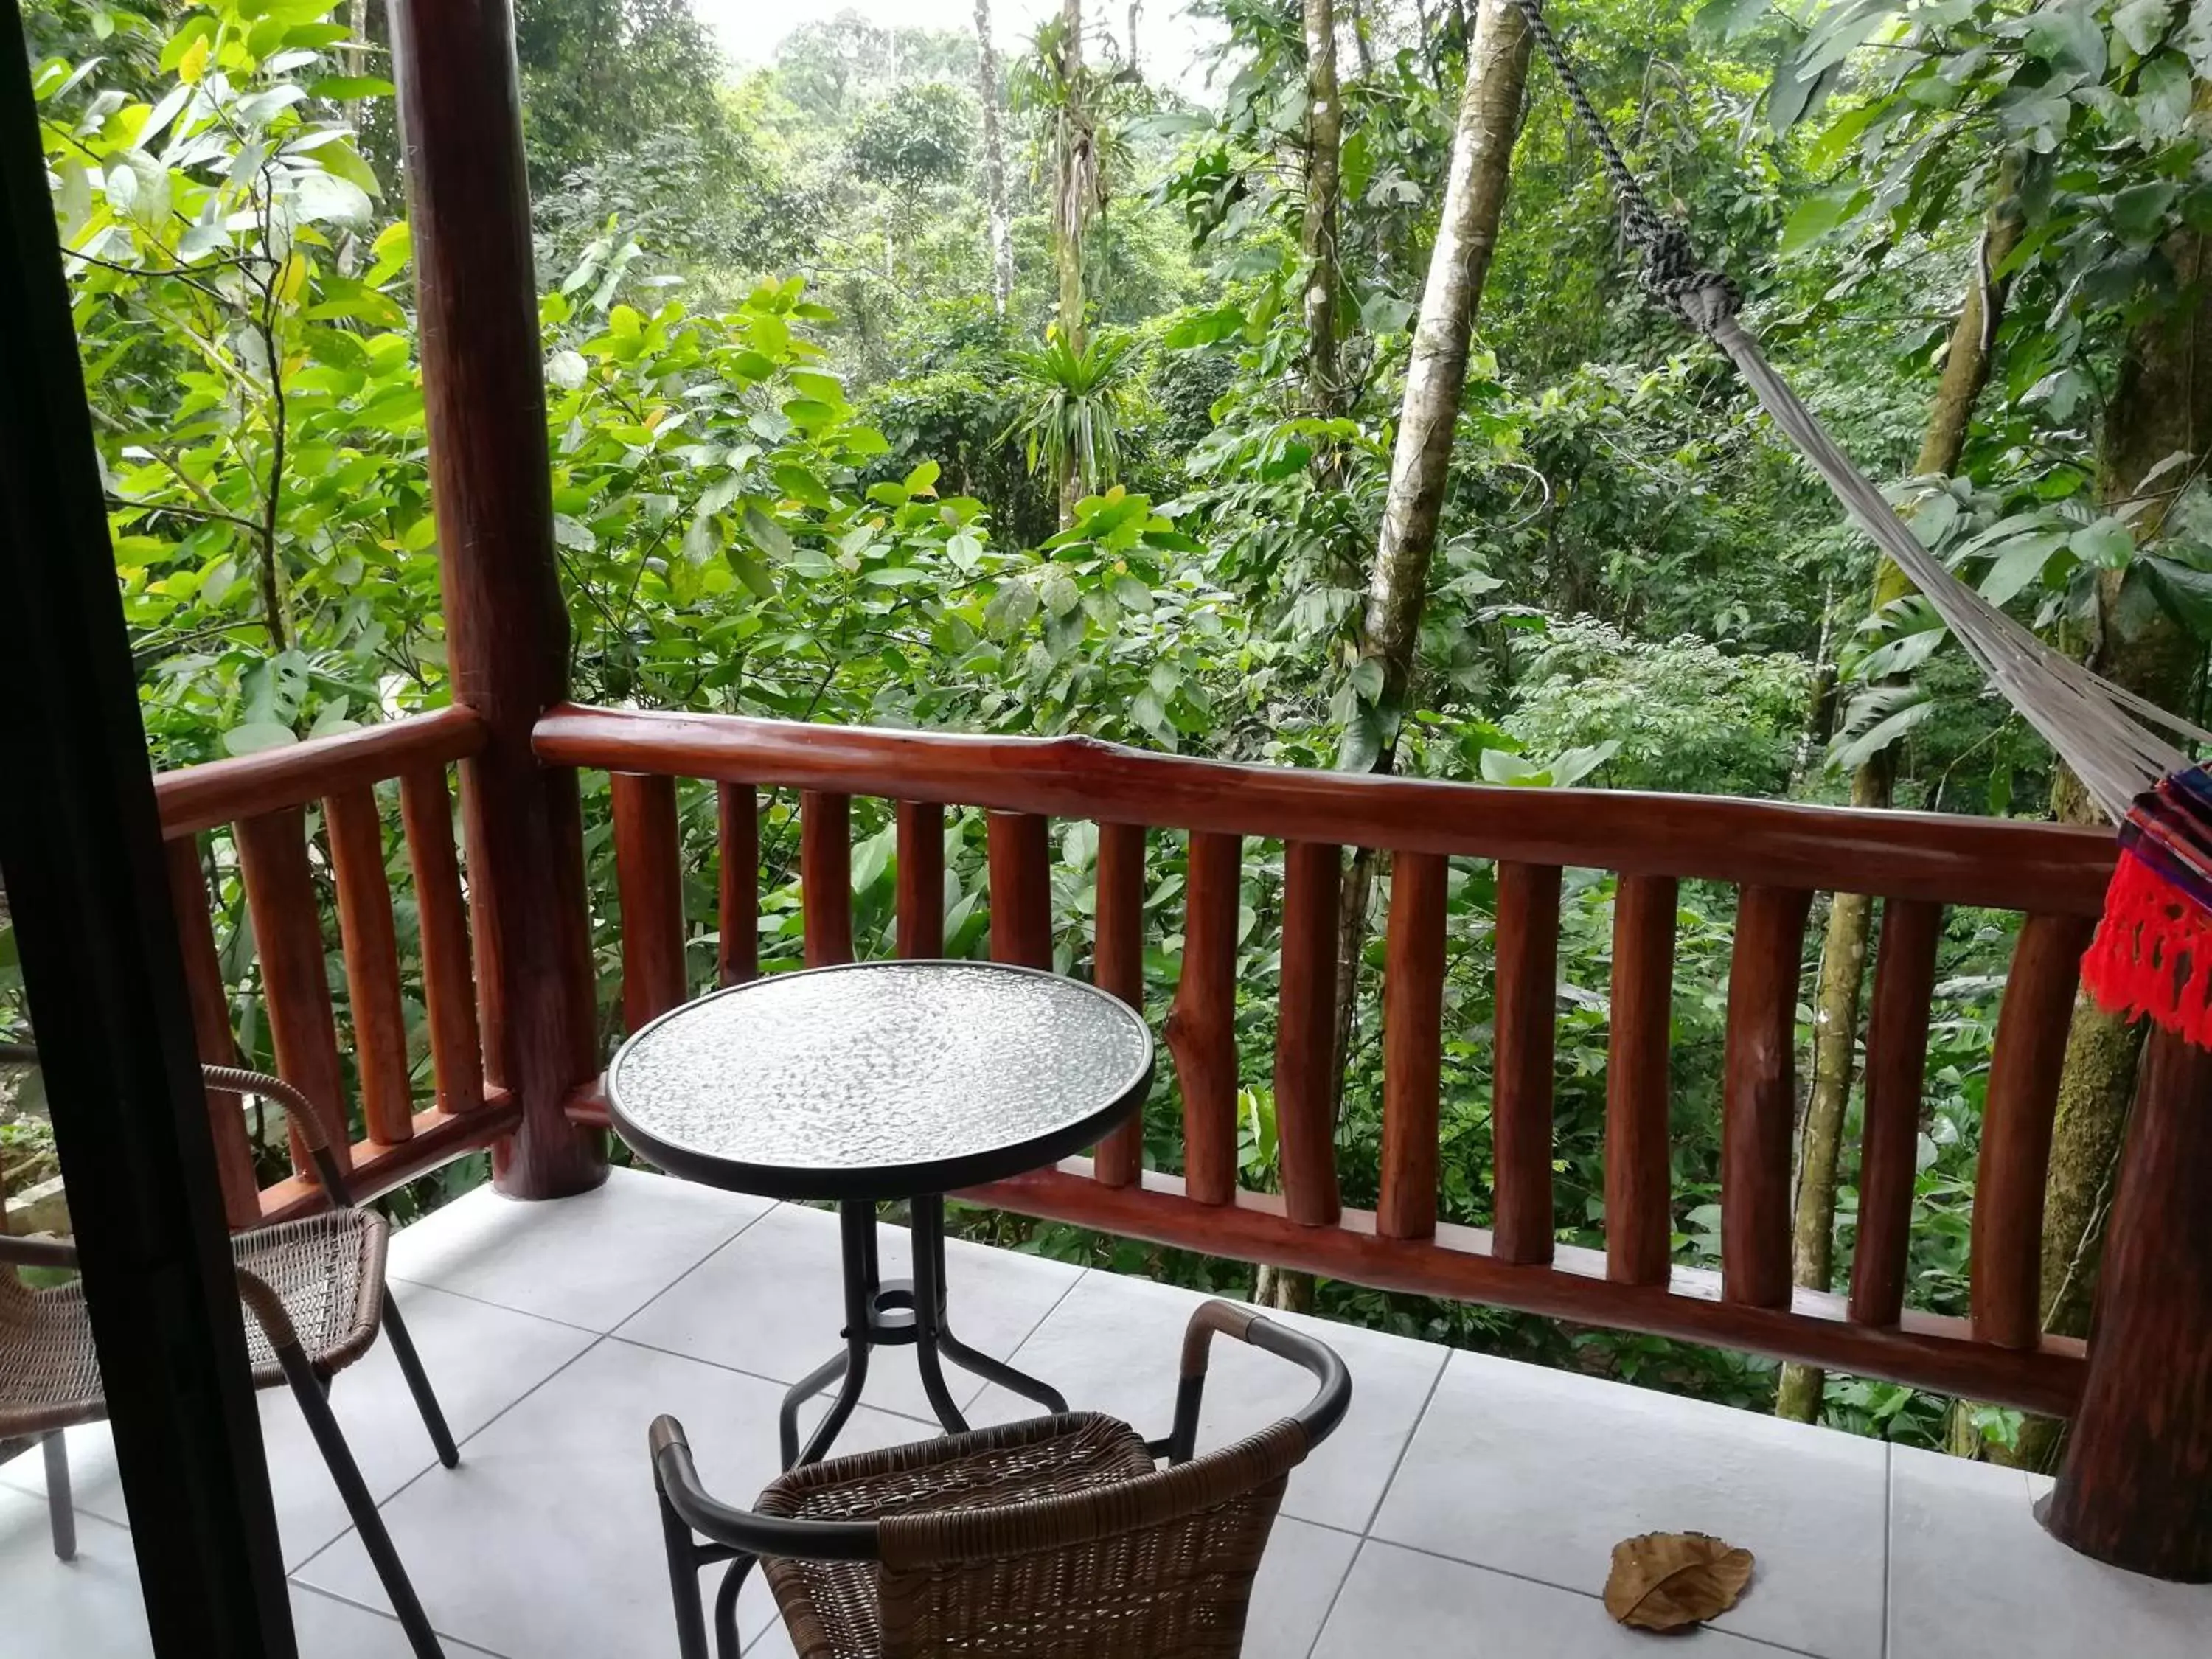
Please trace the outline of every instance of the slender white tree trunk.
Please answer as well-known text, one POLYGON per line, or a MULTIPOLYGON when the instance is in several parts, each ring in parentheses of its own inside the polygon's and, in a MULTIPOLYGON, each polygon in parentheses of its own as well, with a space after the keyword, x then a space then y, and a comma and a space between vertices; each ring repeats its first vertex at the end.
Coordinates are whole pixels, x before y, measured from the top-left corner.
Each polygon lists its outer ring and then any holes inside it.
POLYGON ((1468 56, 1468 77, 1460 108, 1444 198, 1412 347, 1389 489, 1363 623, 1360 653, 1382 667, 1384 743, 1378 766, 1387 766, 1413 655, 1448 474, 1452 437, 1464 383, 1472 327, 1494 249, 1508 188, 1510 153, 1519 130, 1529 47, 1525 21, 1510 0, 1482 0, 1468 56))
POLYGON ((974 16, 978 50, 978 92, 981 112, 982 157, 988 218, 988 250, 992 267, 992 291, 995 313, 1003 318, 1008 311, 1015 274, 1007 199, 997 56, 993 40, 989 0, 975 0, 974 16))
POLYGON ((1339 276, 1339 205, 1342 118, 1336 69, 1334 0, 1303 0, 1308 88, 1304 210, 1300 232, 1304 264, 1303 314, 1307 337, 1306 373, 1308 403, 1318 414, 1331 416, 1340 409, 1342 388, 1335 314, 1339 276))

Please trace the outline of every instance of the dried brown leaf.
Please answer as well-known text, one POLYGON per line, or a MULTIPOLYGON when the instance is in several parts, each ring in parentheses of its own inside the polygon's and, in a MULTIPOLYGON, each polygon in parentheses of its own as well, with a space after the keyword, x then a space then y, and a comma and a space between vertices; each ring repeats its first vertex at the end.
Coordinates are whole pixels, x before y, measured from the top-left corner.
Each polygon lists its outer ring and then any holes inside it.
POLYGON ((1735 1606, 1753 1574, 1753 1555, 1706 1534, 1655 1533, 1626 1539, 1615 1546, 1603 1599, 1609 1615, 1623 1625, 1654 1631, 1675 1631, 1716 1617, 1735 1606))

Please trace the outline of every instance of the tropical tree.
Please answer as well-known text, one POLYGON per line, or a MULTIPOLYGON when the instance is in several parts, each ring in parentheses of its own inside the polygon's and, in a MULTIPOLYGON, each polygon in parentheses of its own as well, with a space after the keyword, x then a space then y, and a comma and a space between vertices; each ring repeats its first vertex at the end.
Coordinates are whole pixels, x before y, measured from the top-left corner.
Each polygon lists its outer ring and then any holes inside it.
POLYGON ((1099 336, 1080 347, 1056 331, 1040 349, 1015 354, 1012 362, 1024 379, 1024 409, 1010 434, 1021 439, 1031 471, 1043 470, 1057 482, 1063 532, 1075 526, 1078 504, 1085 495, 1099 493, 1115 482, 1121 465, 1121 433, 1132 386, 1133 343, 1125 337, 1099 336))

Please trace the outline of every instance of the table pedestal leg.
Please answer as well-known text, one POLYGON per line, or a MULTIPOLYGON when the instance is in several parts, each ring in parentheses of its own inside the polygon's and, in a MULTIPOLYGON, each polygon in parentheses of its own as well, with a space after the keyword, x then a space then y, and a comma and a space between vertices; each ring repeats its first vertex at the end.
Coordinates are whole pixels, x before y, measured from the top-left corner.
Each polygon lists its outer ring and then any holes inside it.
POLYGON ((914 1279, 887 1284, 880 1279, 874 1203, 854 1201, 840 1206, 841 1242, 845 1301, 845 1349, 789 1389, 779 1413, 783 1468, 819 1461, 828 1451, 860 1400, 872 1346, 914 1344, 923 1387, 941 1425, 950 1433, 965 1432, 969 1426, 945 1379, 945 1361, 1060 1413, 1069 1408, 1057 1389, 959 1341, 948 1328, 942 1196, 927 1195, 911 1200, 914 1279), (835 1401, 802 1449, 799 1440, 798 1417, 800 1406, 833 1384, 840 1384, 835 1401))
POLYGON ((915 1198, 911 1205, 918 1362, 925 1389, 943 1425, 951 1432, 963 1432, 968 1426, 945 1387, 939 1358, 1045 1407, 1051 1413, 1064 1413, 1070 1408, 1064 1396, 1054 1388, 959 1341, 946 1323, 945 1263, 941 1195, 915 1198))
POLYGON ((859 1403, 866 1379, 871 1346, 879 1335, 874 1316, 879 1287, 876 1277, 875 1214, 872 1202, 841 1205, 840 1216, 845 1300, 845 1352, 826 1362, 787 1392, 780 1413, 781 1448, 784 1468, 821 1460, 859 1403), (798 1443, 798 1413, 800 1405, 842 1377, 838 1394, 802 1451, 798 1443))

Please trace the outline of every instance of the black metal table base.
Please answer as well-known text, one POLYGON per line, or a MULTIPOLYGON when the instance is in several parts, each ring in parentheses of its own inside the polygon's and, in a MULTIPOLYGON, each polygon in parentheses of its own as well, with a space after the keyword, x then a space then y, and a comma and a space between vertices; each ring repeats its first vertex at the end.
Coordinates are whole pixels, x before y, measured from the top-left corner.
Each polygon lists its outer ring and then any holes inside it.
POLYGON ((781 1462, 786 1469, 824 1457, 861 1399, 872 1348, 884 1346, 914 1346, 924 1390, 946 1432, 965 1432, 969 1426, 945 1381, 945 1361, 1059 1413, 1068 1411, 1067 1401, 1054 1389, 960 1342, 947 1328, 943 1197, 931 1194, 910 1200, 913 1279, 884 1282, 880 1275, 875 1204, 866 1200, 843 1202, 840 1208, 845 1307, 845 1349, 793 1386, 786 1395, 780 1415, 781 1462), (804 1403, 836 1383, 838 1394, 802 1449, 799 1439, 799 1412, 804 1403))

